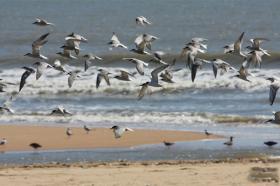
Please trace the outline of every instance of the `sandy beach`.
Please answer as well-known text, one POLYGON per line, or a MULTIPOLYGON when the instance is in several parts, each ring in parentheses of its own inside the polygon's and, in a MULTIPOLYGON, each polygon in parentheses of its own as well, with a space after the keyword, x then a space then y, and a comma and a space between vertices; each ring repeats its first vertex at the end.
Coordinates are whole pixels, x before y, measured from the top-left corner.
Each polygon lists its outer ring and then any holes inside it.
POLYGON ((5 145, 0 147, 0 151, 29 151, 33 149, 29 145, 30 143, 35 142, 42 145, 42 150, 74 149, 83 149, 106 148, 129 147, 147 144, 156 144, 161 143, 164 141, 174 142, 179 141, 189 141, 221 138, 221 136, 211 135, 208 137, 203 133, 183 131, 154 130, 137 129, 133 132, 127 132, 119 139, 115 139, 112 130, 107 128, 95 128, 87 134, 83 128, 72 128, 73 134, 70 138, 66 134, 66 127, 56 127, 34 126, 21 126, 17 125, 7 126, 2 125, 0 128, 0 136, 1 138, 5 137, 9 142, 5 145))
MULTIPOLYGON (((280 162, 263 161, 256 159, 252 160, 222 161, 203 161, 197 162, 185 161, 143 162, 127 162, 105 163, 97 163, 87 164, 83 163, 68 165, 64 164, 42 165, 35 166, 15 167, 4 168, 0 169, 0 183, 7 186, 14 185, 28 186, 37 185, 49 185, 53 186, 57 185, 66 186, 72 185, 95 186, 105 185, 108 186, 141 186, 146 185, 153 186, 182 185, 215 186, 220 185, 241 186, 260 185, 258 186, 269 185, 278 185, 278 172, 270 174, 271 178, 264 181, 256 181, 252 180, 250 173, 255 168, 261 169, 265 168, 276 169, 280 168, 280 162)), ((256 177, 262 177, 261 173, 256 177)))

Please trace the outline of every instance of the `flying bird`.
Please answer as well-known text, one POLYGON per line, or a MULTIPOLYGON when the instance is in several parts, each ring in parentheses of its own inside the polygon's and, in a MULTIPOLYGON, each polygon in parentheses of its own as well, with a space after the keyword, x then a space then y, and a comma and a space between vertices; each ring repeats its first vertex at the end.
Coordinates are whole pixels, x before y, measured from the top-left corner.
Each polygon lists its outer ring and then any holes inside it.
POLYGON ((138 95, 138 100, 141 100, 144 96, 146 93, 148 89, 148 86, 157 87, 161 87, 163 86, 159 84, 158 79, 158 74, 162 71, 166 69, 166 68, 170 66, 168 65, 163 65, 159 67, 158 67, 151 72, 151 76, 152 76, 151 80, 142 84, 141 86, 140 84, 141 88, 138 95))
POLYGON ((33 57, 33 58, 37 58, 47 60, 49 59, 47 57, 42 55, 40 51, 43 45, 47 43, 48 39, 47 41, 46 39, 49 34, 50 33, 47 33, 41 36, 36 40, 32 43, 32 53, 28 53, 24 55, 26 56, 33 57))
POLYGON ((110 86, 109 74, 112 74, 107 71, 103 69, 100 69, 98 70, 99 72, 97 76, 96 83, 96 88, 98 89, 103 78, 105 80, 108 86, 110 86))
POLYGON ((121 138, 121 136, 125 133, 123 132, 129 131, 133 131, 131 132, 135 131, 131 129, 126 127, 121 127, 116 125, 110 128, 113 130, 114 135, 116 139, 121 138))
POLYGON ((30 75, 35 73, 35 70, 33 68, 27 67, 21 67, 26 70, 25 71, 23 74, 22 73, 19 89, 19 93, 21 91, 24 86, 26 82, 26 80, 30 75))
POLYGON ((69 76, 68 79, 68 84, 69 88, 71 88, 73 84, 74 81, 78 78, 80 78, 79 74, 80 72, 80 70, 75 70, 68 73, 69 76))
POLYGON ((274 141, 267 141, 263 143, 269 147, 271 147, 279 143, 276 142, 274 141))
POLYGON ((36 18, 36 21, 31 24, 34 24, 38 26, 46 26, 50 25, 55 26, 54 24, 49 22, 44 19, 38 18, 36 18))
POLYGON ((152 24, 146 17, 142 16, 138 16, 137 18, 136 16, 136 24, 143 26, 147 25, 151 25, 152 24))
POLYGON ((111 38, 110 42, 107 43, 112 47, 116 47, 115 48, 119 47, 123 48, 128 49, 128 47, 121 43, 115 33, 113 31, 113 34, 111 38))
POLYGON ((36 66, 36 80, 38 80, 42 75, 46 69, 49 69, 54 67, 49 64, 45 62, 37 62, 32 65, 36 66))
POLYGON ((141 60, 134 58, 123 58, 123 60, 126 60, 131 62, 135 64, 136 64, 136 69, 140 75, 144 75, 144 67, 148 67, 149 64, 141 60))
POLYGON ((85 55, 82 57, 86 58, 84 65, 84 71, 88 71, 87 70, 91 65, 93 60, 104 60, 102 58, 95 55, 91 53, 85 55))

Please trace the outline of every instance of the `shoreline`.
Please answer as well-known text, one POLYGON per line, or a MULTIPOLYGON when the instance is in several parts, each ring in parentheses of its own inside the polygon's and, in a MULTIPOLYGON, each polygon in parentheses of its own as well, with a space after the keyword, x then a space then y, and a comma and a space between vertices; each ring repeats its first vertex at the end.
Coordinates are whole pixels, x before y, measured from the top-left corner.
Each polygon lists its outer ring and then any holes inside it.
POLYGON ((83 128, 72 127, 73 135, 69 137, 66 134, 66 127, 43 126, 13 125, 0 125, 0 138, 7 138, 8 143, 0 146, 0 152, 26 151, 30 151, 34 150, 28 145, 31 143, 38 143, 43 146, 38 150, 65 150, 70 149, 75 150, 84 149, 82 150, 101 148, 123 148, 137 146, 141 145, 158 144, 162 143, 164 141, 173 142, 192 141, 208 139, 218 139, 223 138, 223 136, 215 135, 206 136, 204 133, 185 131, 165 130, 137 129, 133 132, 125 132, 121 138, 115 140, 112 130, 107 128, 94 128, 87 134, 83 128))
POLYGON ((239 185, 243 186, 258 185, 278 185, 279 179, 280 158, 265 158, 246 158, 219 160, 182 160, 154 161, 147 161, 133 162, 129 161, 107 162, 94 162, 88 163, 84 162, 67 164, 65 163, 57 163, 15 166, 0 167, 0 183, 4 185, 19 185, 23 186, 38 185, 85 185, 89 186, 96 185, 107 185, 111 186, 122 185, 161 185, 165 186, 170 185, 205 185, 209 186, 224 185, 239 185))

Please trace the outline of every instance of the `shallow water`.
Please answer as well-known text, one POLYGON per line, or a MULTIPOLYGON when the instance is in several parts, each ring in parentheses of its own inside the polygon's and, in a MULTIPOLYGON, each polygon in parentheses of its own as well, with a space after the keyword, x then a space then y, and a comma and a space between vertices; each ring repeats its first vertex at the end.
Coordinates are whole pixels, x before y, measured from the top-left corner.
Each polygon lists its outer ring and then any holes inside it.
MULTIPOLYGON (((242 61, 237 57, 222 55, 222 47, 233 42, 241 32, 245 31, 244 45, 249 44, 248 40, 253 37, 268 37, 271 41, 262 43, 264 48, 274 52, 272 56, 265 59, 261 70, 256 69, 252 71, 256 77, 249 77, 252 83, 245 82, 234 78, 235 72, 230 72, 215 79, 211 70, 211 66, 206 66, 198 72, 195 82, 191 82, 190 73, 185 67, 184 61, 179 60, 176 67, 185 69, 174 73, 174 84, 163 83, 163 88, 152 88, 152 95, 146 95, 142 101, 136 101, 140 85, 149 79, 149 73, 156 65, 150 63, 150 68, 145 71, 146 76, 138 76, 130 82, 121 82, 113 79, 110 88, 102 83, 99 89, 95 88, 96 71, 97 67, 91 67, 80 79, 75 81, 73 87, 69 89, 67 83, 67 77, 52 70, 48 70, 40 80, 36 81, 34 75, 29 78, 26 85, 20 94, 12 104, 15 115, 0 114, 0 124, 20 124, 74 126, 81 126, 86 124, 92 127, 109 127, 113 125, 122 125, 134 128, 167 129, 202 131, 206 129, 212 132, 227 136, 234 135, 236 143, 233 148, 225 148, 220 140, 216 141, 210 141, 179 143, 168 150, 161 145, 143 146, 130 149, 105 149, 89 151, 62 151, 33 153, 5 153, 0 155, 0 162, 14 162, 25 163, 45 161, 61 161, 110 160, 124 159, 133 160, 166 159, 205 159, 229 157, 247 154, 258 154, 279 155, 279 148, 270 149, 263 146, 263 140, 279 140, 279 127, 275 125, 269 125, 263 122, 272 117, 272 111, 278 111, 279 99, 271 107, 268 102, 269 82, 263 78, 267 76, 280 76, 279 67, 280 52, 279 31, 278 8, 280 4, 279 0, 272 0, 268 2, 258 0, 244 1, 240 0, 234 1, 220 0, 206 1, 188 0, 160 1, 154 0, 148 1, 110 0, 106 1, 96 0, 86 0, 82 2, 75 0, 48 1, 36 0, 11 0, 1 2, 0 13, 0 43, 2 43, 0 50, 0 79, 17 84, 8 86, 5 93, 1 93, 0 102, 6 100, 12 92, 17 92, 23 65, 29 65, 37 60, 24 57, 25 53, 30 52, 32 41, 43 33, 50 32, 49 40, 42 50, 43 54, 51 58, 50 63, 52 63, 63 42, 63 37, 72 32, 76 32, 85 36, 90 41, 82 45, 81 55, 90 52, 103 56, 105 61, 93 65, 106 67, 112 74, 117 74, 120 68, 125 68, 134 73, 134 65, 119 59, 132 55, 125 50, 119 49, 110 50, 106 44, 110 39, 112 32, 116 32, 123 43, 133 48, 133 41, 137 34, 146 32, 161 38, 153 44, 153 50, 165 50, 168 54, 166 58, 168 62, 176 57, 185 43, 193 37, 204 37, 208 39, 208 52, 204 57, 211 59, 218 55, 238 68, 242 61), (42 17, 56 24, 57 27, 39 28, 31 24, 36 17, 42 17), (74 115, 71 116, 49 116, 50 111, 61 104, 74 115), (149 18, 154 24, 148 27, 140 27, 135 25, 134 20, 138 15, 143 15, 149 18)), ((62 59, 63 63, 67 63, 67 70, 79 69, 83 70, 83 59, 68 61, 62 59)))

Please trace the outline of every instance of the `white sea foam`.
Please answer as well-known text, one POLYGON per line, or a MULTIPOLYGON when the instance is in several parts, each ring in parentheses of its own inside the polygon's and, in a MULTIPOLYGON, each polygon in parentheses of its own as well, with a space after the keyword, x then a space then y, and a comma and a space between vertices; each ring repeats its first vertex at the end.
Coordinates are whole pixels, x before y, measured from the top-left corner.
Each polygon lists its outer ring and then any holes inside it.
MULTIPOLYGON (((82 95, 86 94, 91 95, 123 95, 135 97, 140 89, 139 85, 149 80, 150 73, 150 69, 145 70, 147 75, 143 76, 136 75, 136 76, 132 81, 126 82, 111 78, 111 86, 107 86, 103 81, 99 89, 95 89, 97 72, 95 68, 90 68, 88 72, 80 74, 83 76, 75 81, 72 88, 68 88, 67 80, 68 76, 53 70, 47 70, 44 76, 36 81, 34 75, 31 75, 28 79, 26 84, 20 94, 23 96, 26 95, 47 95, 49 96, 59 94, 78 94, 82 95)), ((235 72, 229 72, 221 76, 219 76, 215 79, 211 70, 201 70, 198 72, 194 83, 191 82, 190 71, 186 69, 174 73, 174 79, 175 83, 171 84, 162 82, 163 88, 152 88, 152 93, 160 92, 168 94, 176 93, 190 89, 193 90, 222 89, 230 89, 228 90, 238 89, 250 92, 253 91, 263 91, 268 89, 270 82, 265 80, 266 74, 270 74, 270 76, 280 76, 279 70, 253 70, 255 77, 251 76, 249 78, 251 82, 247 82, 234 77, 235 72)), ((11 85, 6 88, 6 94, 18 91, 18 88, 21 76, 24 71, 23 69, 6 69, 4 73, 2 72, 0 76, 4 81, 16 83, 16 86, 11 85)), ((119 68, 105 68, 114 75, 118 73, 119 68)), ((134 69, 128 69, 131 72, 136 70, 134 69)))

